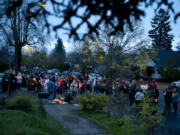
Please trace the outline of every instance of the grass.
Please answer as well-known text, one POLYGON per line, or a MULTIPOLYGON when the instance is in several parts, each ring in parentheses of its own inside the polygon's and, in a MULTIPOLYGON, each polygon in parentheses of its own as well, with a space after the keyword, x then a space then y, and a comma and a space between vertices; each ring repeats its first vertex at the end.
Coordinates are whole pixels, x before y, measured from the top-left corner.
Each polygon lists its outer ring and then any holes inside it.
POLYGON ((61 126, 50 118, 46 118, 40 117, 36 115, 17 110, 1 110, 0 113, 0 122, 1 120, 0 127, 1 135, 68 135, 67 131, 61 126))
POLYGON ((9 106, 15 106, 22 107, 22 109, 26 107, 27 108, 27 112, 29 112, 39 115, 41 115, 41 111, 40 110, 38 101, 33 97, 27 93, 21 93, 19 94, 18 94, 12 97, 7 99, 6 101, 6 105, 9 106))
POLYGON ((98 111, 100 112, 86 111, 78 110, 77 113, 85 117, 94 122, 101 127, 105 129, 109 132, 114 134, 115 135, 124 135, 122 131, 123 131, 121 127, 118 124, 118 120, 115 116, 111 116, 110 118, 107 117, 107 113, 103 112, 98 111))
POLYGON ((39 109, 39 105, 37 101, 33 98, 28 96, 29 95, 17 95, 19 96, 15 96, 12 98, 7 100, 7 104, 10 105, 16 105, 17 100, 22 99, 22 98, 29 99, 28 102, 29 103, 30 101, 31 107, 32 108, 30 111, 16 110, 12 109, 14 110, 8 109, 0 110, 0 135, 69 135, 69 133, 58 123, 49 116, 45 117, 44 118, 39 109))

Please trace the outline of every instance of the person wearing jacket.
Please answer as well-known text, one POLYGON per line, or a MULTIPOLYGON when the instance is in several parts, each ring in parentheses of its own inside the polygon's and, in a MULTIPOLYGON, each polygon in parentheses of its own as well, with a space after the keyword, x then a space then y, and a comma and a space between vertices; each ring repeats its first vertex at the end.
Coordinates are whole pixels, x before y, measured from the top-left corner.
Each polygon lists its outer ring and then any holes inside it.
POLYGON ((136 84, 135 83, 131 83, 131 84, 128 91, 130 104, 132 106, 135 101, 135 96, 136 92, 137 88, 136 90, 136 84))
POLYGON ((169 87, 163 92, 165 104, 163 115, 167 114, 166 113, 167 111, 169 116, 171 112, 172 96, 172 87, 169 87))
POLYGON ((180 100, 180 94, 176 87, 173 89, 172 99, 173 107, 174 112, 173 113, 175 116, 177 113, 178 107, 178 103, 180 100))
POLYGON ((154 105, 157 105, 158 104, 159 92, 157 88, 154 88, 152 96, 152 101, 154 105))
POLYGON ((50 98, 49 96, 49 100, 53 102, 54 97, 55 99, 56 90, 56 86, 55 79, 51 78, 50 77, 48 84, 47 82, 47 86, 50 98))
POLYGON ((143 100, 144 96, 144 94, 142 90, 140 90, 136 92, 135 96, 135 100, 137 105, 143 100))
POLYGON ((63 82, 61 78, 59 77, 58 76, 57 85, 57 90, 58 98, 60 99, 62 95, 65 96, 63 95, 64 93, 62 92, 63 90, 62 91, 63 87, 63 82))

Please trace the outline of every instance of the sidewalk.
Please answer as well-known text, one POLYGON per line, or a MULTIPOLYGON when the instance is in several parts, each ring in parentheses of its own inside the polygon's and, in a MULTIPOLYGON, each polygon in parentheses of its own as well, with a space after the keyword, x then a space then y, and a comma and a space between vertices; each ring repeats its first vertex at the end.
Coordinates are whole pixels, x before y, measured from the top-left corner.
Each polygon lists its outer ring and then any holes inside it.
POLYGON ((51 104, 47 104, 49 105, 45 105, 46 112, 50 115, 58 122, 68 130, 71 135, 113 135, 109 133, 104 129, 103 129, 94 123, 87 119, 79 115, 74 112, 75 109, 77 109, 79 108, 72 105, 65 105, 51 104))

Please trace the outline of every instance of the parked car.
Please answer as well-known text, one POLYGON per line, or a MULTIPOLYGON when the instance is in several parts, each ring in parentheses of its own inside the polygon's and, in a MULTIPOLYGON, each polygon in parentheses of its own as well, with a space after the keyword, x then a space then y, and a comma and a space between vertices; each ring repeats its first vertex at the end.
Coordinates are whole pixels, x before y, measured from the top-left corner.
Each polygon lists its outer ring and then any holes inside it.
POLYGON ((47 73, 50 74, 52 73, 52 70, 48 69, 50 70, 47 70, 47 73))
POLYGON ((176 81, 175 81, 170 84, 173 86, 175 86, 180 87, 180 80, 176 81))
POLYGON ((71 75, 72 74, 71 71, 64 71, 63 74, 66 75, 71 75))
POLYGON ((91 73, 88 75, 91 82, 93 79, 102 80, 102 78, 99 74, 91 73))
POLYGON ((50 69, 46 71, 48 72, 46 73, 51 74, 60 74, 60 71, 57 69, 50 69))
POLYGON ((5 74, 0 73, 0 86, 2 83, 2 79, 4 75, 5 74))

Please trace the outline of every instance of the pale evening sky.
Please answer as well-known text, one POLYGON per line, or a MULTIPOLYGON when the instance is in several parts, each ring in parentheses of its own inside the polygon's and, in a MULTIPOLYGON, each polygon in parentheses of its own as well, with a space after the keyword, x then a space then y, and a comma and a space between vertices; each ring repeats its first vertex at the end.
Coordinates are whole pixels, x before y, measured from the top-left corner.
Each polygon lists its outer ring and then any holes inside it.
MULTIPOLYGON (((151 20, 154 16, 154 10, 155 6, 147 8, 146 7, 145 12, 146 13, 145 17, 142 17, 142 23, 145 30, 145 34, 148 35, 148 32, 151 28, 151 20)), ((172 29, 171 35, 172 33, 174 36, 173 46, 176 46, 177 42, 179 42, 180 32, 180 19, 179 17, 176 23, 174 23, 174 17, 173 13, 170 12, 171 18, 170 18, 172 29)), ((73 50, 73 42, 70 40, 69 39, 67 34, 64 33, 66 32, 62 30, 58 30, 58 35, 63 41, 66 51, 69 52, 73 50)), ((174 5, 175 12, 178 12, 179 10, 180 5, 180 1, 178 0, 174 0, 175 4, 174 5)), ((50 23, 53 24, 58 24, 58 19, 54 17, 50 17, 49 20, 50 23)), ((52 50, 50 49, 54 48, 54 43, 55 45, 56 39, 54 38, 53 39, 50 43, 49 49, 52 50)), ((82 33, 86 32, 87 29, 86 26, 82 26, 80 30, 81 34, 82 33)), ((51 9, 51 5, 47 4, 46 7, 46 9, 52 11, 51 9)), ((73 22, 75 25, 78 21, 79 20, 74 20, 73 22)), ((95 18, 91 18, 92 22, 95 21, 95 18)), ((53 38, 55 34, 56 33, 52 32, 52 36, 53 38)))

